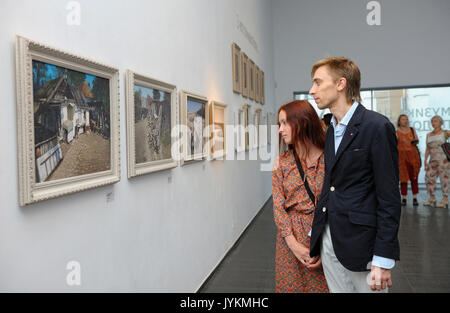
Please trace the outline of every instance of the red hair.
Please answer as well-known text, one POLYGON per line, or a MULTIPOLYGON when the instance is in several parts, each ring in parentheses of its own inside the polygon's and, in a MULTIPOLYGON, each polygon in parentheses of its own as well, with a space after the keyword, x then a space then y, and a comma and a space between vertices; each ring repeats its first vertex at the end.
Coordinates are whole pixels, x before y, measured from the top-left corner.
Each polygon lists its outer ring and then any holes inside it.
MULTIPOLYGON (((325 133, 322 127, 322 124, 316 112, 310 103, 305 100, 297 100, 281 106, 278 112, 278 117, 281 111, 285 112, 287 118, 287 122, 290 126, 292 130, 292 143, 297 143, 303 152, 300 158, 305 159, 307 154, 309 153, 308 145, 311 144, 324 151, 325 139, 325 133)), ((295 145, 290 144, 288 149, 293 149, 295 145)), ((281 146, 281 134, 279 134, 279 142, 281 146)))

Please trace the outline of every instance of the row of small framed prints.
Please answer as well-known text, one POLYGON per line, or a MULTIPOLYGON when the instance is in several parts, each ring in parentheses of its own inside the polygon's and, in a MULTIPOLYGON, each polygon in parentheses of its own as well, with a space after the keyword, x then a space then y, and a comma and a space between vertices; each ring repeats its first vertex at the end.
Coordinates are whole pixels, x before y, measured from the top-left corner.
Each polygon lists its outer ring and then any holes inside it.
MULTIPOLYGON (((19 189, 19 202, 21 206, 64 195, 118 182, 120 178, 120 130, 119 69, 82 57, 71 54, 25 38, 16 36, 16 65, 19 189)), ((178 92, 176 86, 127 70, 126 81, 127 172, 129 178, 175 167, 186 163, 211 157, 216 158, 224 155, 226 144, 227 106, 199 95, 185 91, 178 92)), ((237 135, 237 141, 248 141, 245 132, 237 135)), ((235 123, 246 127, 248 120, 248 112, 245 121, 236 119, 235 123)))
POLYGON ((236 43, 232 43, 232 65, 233 87, 233 92, 240 94, 245 98, 247 98, 261 104, 265 104, 265 86, 264 73, 240 48, 236 43))

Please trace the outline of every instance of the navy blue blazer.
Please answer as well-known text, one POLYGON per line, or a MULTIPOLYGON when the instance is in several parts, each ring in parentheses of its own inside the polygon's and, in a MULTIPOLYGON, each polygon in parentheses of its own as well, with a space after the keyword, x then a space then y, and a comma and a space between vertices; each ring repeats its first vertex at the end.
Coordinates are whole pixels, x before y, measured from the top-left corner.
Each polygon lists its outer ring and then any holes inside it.
POLYGON ((336 154, 334 142, 334 129, 331 124, 326 134, 325 155, 325 177, 322 192, 317 203, 312 228, 310 246, 310 257, 320 255, 321 238, 326 222, 329 223, 334 250, 337 258, 344 267, 352 271, 366 271, 368 262, 372 261, 373 255, 398 260, 400 255, 398 237, 401 208, 399 188, 399 173, 397 139, 394 126, 386 117, 376 112, 367 110, 360 103, 350 120, 336 154))

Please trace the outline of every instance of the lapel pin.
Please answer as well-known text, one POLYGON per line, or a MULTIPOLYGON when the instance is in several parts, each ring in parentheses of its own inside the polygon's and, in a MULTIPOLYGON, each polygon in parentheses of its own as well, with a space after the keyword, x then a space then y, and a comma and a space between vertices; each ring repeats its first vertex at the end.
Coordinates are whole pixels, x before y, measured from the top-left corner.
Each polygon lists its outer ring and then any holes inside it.
POLYGON ((353 133, 351 133, 350 136, 353 136, 353 133))

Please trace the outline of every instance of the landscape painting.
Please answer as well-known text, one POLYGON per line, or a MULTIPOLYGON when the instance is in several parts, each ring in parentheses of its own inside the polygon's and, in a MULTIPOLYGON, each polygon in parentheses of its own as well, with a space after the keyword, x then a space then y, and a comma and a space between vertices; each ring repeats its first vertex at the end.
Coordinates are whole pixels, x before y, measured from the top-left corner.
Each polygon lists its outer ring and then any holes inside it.
POLYGON ((36 183, 58 180, 93 173, 106 171, 111 168, 110 115, 110 94, 109 79, 104 78, 39 61, 33 59, 32 66, 34 118, 34 135, 36 183))
POLYGON ((211 129, 211 134, 210 138, 211 142, 211 153, 213 158, 219 158, 223 157, 226 153, 226 133, 225 126, 227 122, 227 113, 226 111, 227 105, 216 101, 212 101, 210 105, 210 112, 209 116, 211 129))
POLYGON ((174 142, 171 132, 176 123, 176 93, 177 95, 176 86, 136 73, 131 70, 127 70, 126 75, 126 96, 127 118, 127 154, 128 178, 134 177, 159 171, 170 169, 177 166, 177 161, 172 158, 172 149, 174 142))
POLYGON ((187 102, 187 125, 187 158, 193 158, 204 153, 203 148, 204 142, 203 135, 203 131, 205 127, 205 121, 206 103, 190 97, 188 97, 187 102))
POLYGON ((169 159, 171 158, 171 93, 159 89, 136 85, 135 84, 134 89, 135 123, 135 160, 136 164, 169 159))

